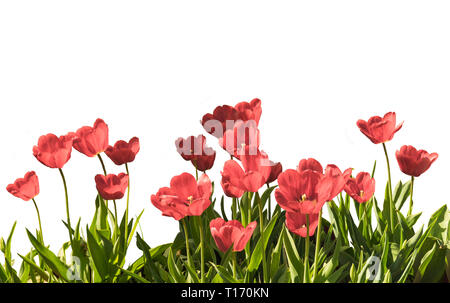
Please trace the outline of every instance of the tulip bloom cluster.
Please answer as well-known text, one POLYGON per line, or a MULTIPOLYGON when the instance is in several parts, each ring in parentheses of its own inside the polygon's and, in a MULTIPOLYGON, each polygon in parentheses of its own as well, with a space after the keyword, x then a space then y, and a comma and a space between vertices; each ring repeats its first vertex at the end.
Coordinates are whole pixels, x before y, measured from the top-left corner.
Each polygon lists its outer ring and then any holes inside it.
MULTIPOLYGON (((394 192, 391 177, 391 168, 386 145, 402 127, 404 122, 397 124, 394 112, 357 121, 356 126, 373 144, 382 144, 388 171, 388 181, 383 209, 379 208, 375 196, 375 165, 372 173, 361 171, 353 175, 353 167, 342 170, 335 164, 323 165, 314 158, 300 159, 296 167, 283 169, 282 163, 273 161, 262 148, 259 126, 262 113, 262 102, 256 98, 248 102, 239 102, 235 106, 223 105, 204 115, 200 122, 207 133, 175 139, 176 151, 183 160, 192 163, 192 172, 181 172, 148 193, 150 203, 163 214, 181 226, 174 242, 151 249, 138 233, 135 242, 144 255, 128 268, 124 268, 125 256, 140 218, 129 221, 130 174, 128 165, 133 162, 140 150, 139 138, 133 137, 129 141, 119 140, 110 146, 108 125, 101 119, 97 119, 92 126, 85 126, 61 136, 50 134, 41 136, 32 150, 34 157, 45 166, 58 169, 64 186, 69 239, 63 251, 70 247, 72 256, 82 261, 78 280, 89 282, 311 282, 361 281, 369 263, 368 252, 379 253, 381 247, 383 259, 383 279, 403 281, 408 279, 417 254, 407 250, 412 244, 420 252, 429 234, 415 233, 412 227, 419 215, 412 215, 414 180, 428 170, 438 157, 438 153, 429 153, 409 145, 402 146, 395 154, 400 170, 412 179, 405 186, 400 182, 394 192), (86 230, 86 239, 81 235, 79 222, 76 227, 71 224, 68 186, 63 170, 71 157, 72 149, 100 162, 102 172, 91 177, 97 189, 96 210, 92 223, 86 230), (206 172, 220 164, 220 186, 224 195, 217 200, 214 183, 206 172), (116 165, 126 170, 118 174, 108 174, 102 156, 103 152, 116 165), (227 153, 230 159, 221 164, 216 163, 216 150, 211 147, 210 138, 219 148, 217 152, 227 153), (127 192, 126 208, 121 221, 118 217, 116 201, 123 198, 127 192), (395 259, 389 269, 386 264, 395 258, 394 253, 389 254, 390 247, 400 249, 406 260, 395 259), (399 211, 408 196, 410 201, 407 217, 399 211), (350 213, 351 200, 353 200, 359 223, 358 227, 350 213), (377 217, 378 228, 372 229, 372 209, 377 217), (231 202, 231 219, 228 219, 226 210, 227 200, 231 202), (330 221, 323 217, 323 207, 329 208, 330 221), (340 259, 350 259, 351 266, 340 264, 340 259), (108 200, 113 202, 114 212, 109 209, 108 200), (315 254, 309 257, 312 246, 315 254), (272 195, 276 203, 273 209, 272 195)), ((32 170, 6 187, 8 192, 25 201, 33 200, 40 227, 36 237, 27 231, 35 250, 22 259, 39 275, 40 281, 74 281, 63 269, 68 267, 65 258, 56 257, 45 245, 39 211, 36 199, 40 191, 38 175, 32 170), (42 259, 39 265, 32 259, 36 254, 42 259)), ((426 269, 434 253, 424 252, 422 262, 414 279, 431 276, 426 269)), ((447 220, 446 209, 435 215, 434 224, 446 225, 442 220, 447 220)), ((449 239, 441 239, 441 244, 449 239)))

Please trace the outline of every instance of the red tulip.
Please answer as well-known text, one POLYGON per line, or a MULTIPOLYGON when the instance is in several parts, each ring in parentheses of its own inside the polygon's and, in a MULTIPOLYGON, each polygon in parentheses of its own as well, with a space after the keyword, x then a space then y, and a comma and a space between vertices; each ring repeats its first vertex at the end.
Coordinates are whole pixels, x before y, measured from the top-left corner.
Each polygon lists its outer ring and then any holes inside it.
POLYGON ((25 201, 29 201, 39 194, 39 181, 37 176, 34 171, 30 171, 25 174, 24 178, 17 178, 13 184, 9 184, 6 188, 8 192, 17 197, 25 201))
POLYGON ((273 182, 277 179, 279 175, 282 171, 282 165, 280 162, 276 162, 270 161, 270 165, 271 169, 270 174, 266 182, 268 184, 273 182))
POLYGON ((80 152, 90 157, 93 157, 105 151, 109 147, 108 140, 108 127, 106 123, 101 119, 97 119, 95 122, 93 127, 85 126, 78 129, 74 135, 73 147, 80 152))
POLYGON ((296 170, 289 169, 281 173, 278 177, 278 183, 279 187, 275 193, 275 197, 279 206, 289 212, 300 212, 304 214, 314 214, 319 213, 324 203, 331 200, 344 189, 345 183, 351 173, 351 169, 347 169, 343 174, 336 165, 328 165, 323 173, 321 164, 314 159, 301 160, 296 170))
POLYGON ((241 197, 244 192, 257 192, 267 181, 271 171, 271 167, 268 158, 267 154, 261 151, 258 151, 257 155, 249 155, 247 151, 245 155, 241 156, 241 160, 244 170, 241 167, 235 160, 230 160, 226 161, 222 172, 222 178, 221 185, 226 195, 230 197, 241 197))
POLYGON ((241 155, 245 153, 246 151, 250 154, 256 155, 260 142, 260 134, 255 122, 253 121, 249 121, 245 122, 241 121, 237 121, 234 125, 234 128, 226 131, 221 139, 219 137, 219 145, 231 155, 239 159, 241 155))
POLYGON ((212 184, 209 178, 206 174, 202 174, 197 182, 194 176, 188 173, 183 173, 172 178, 170 183, 170 187, 164 187, 159 190, 156 195, 151 195, 151 201, 154 206, 160 210, 161 210, 163 215, 172 217, 177 220, 180 220, 187 216, 199 216, 211 205, 210 197, 212 190, 212 184))
POLYGON ((202 135, 196 136, 198 137, 191 136, 185 139, 181 138, 178 138, 175 143, 178 153, 182 156, 184 160, 189 161, 199 170, 204 172, 205 171, 211 169, 214 163, 216 155, 216 152, 211 148, 206 145, 206 138, 202 135))
POLYGON ((115 143, 114 146, 110 146, 105 150, 105 154, 117 165, 120 165, 134 161, 136 155, 140 149, 139 139, 137 137, 133 137, 128 143, 126 141, 120 140, 115 143))
POLYGON ((433 153, 429 154, 426 150, 417 150, 413 146, 409 146, 405 145, 400 148, 400 150, 396 151, 396 157, 401 171, 407 175, 417 177, 427 171, 431 165, 438 157, 438 153, 433 153))
MULTIPOLYGON (((286 227, 292 232, 302 237, 307 238, 307 224, 306 226, 307 220, 306 215, 299 212, 286 212, 286 227)), ((313 236, 318 225, 318 221, 319 215, 317 214, 309 214, 309 237, 313 236)))
POLYGON ((96 187, 101 197, 106 200, 115 200, 123 198, 123 197, 128 186, 128 175, 121 172, 118 176, 113 174, 103 175, 99 174, 95 176, 96 187))
POLYGON ((361 132, 365 135, 375 144, 383 143, 392 140, 394 134, 403 126, 403 122, 396 126, 396 116, 395 112, 389 112, 382 118, 378 116, 371 117, 367 122, 363 120, 358 120, 357 125, 360 129, 361 132))
POLYGON ((33 147, 33 155, 43 164, 51 168, 61 168, 67 163, 71 156, 73 138, 70 134, 65 136, 60 136, 59 138, 53 134, 48 134, 40 137, 37 145, 33 147))
POLYGON ((375 179, 371 178, 370 174, 366 172, 361 172, 354 178, 349 178, 344 188, 347 194, 351 196, 354 200, 360 203, 364 203, 371 199, 375 191, 375 179))
POLYGON ((227 105, 220 106, 216 107, 212 114, 210 113, 204 115, 201 122, 206 131, 216 137, 221 138, 227 130, 233 129, 234 122, 240 120, 245 121, 249 121, 253 120, 258 125, 262 111, 261 106, 261 101, 256 98, 249 102, 240 102, 234 107, 227 105))
POLYGON ((250 239, 257 225, 256 221, 249 223, 245 228, 238 220, 233 220, 226 222, 221 218, 217 218, 210 222, 210 228, 211 234, 214 239, 217 246, 223 253, 227 252, 229 248, 233 245, 233 251, 237 252, 243 250, 250 239))

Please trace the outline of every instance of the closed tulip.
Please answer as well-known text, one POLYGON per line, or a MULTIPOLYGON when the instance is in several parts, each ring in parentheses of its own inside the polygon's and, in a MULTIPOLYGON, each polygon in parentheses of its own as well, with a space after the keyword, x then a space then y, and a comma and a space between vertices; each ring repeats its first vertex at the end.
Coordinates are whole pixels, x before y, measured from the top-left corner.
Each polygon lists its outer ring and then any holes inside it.
POLYGON ((136 156, 140 149, 139 139, 136 137, 134 137, 127 142, 122 140, 117 141, 113 146, 108 146, 106 150, 104 151, 107 156, 117 165, 122 165, 128 163, 133 162, 136 156))
POLYGON ((211 148, 206 145, 206 138, 202 135, 196 136, 198 137, 191 136, 185 139, 183 138, 178 138, 175 143, 178 152, 184 160, 189 161, 200 171, 206 172, 204 171, 211 169, 214 163, 216 155, 216 152, 211 148))
POLYGON ((210 222, 210 228, 211 234, 217 246, 222 252, 227 252, 233 245, 233 251, 238 252, 243 250, 250 239, 257 225, 256 221, 249 223, 245 228, 240 222, 236 220, 232 220, 227 222, 221 218, 217 218, 210 222))
POLYGON ((73 146, 77 151, 84 154, 89 157, 93 157, 105 151, 109 147, 108 140, 108 127, 106 123, 101 119, 97 119, 92 127, 88 126, 84 126, 78 129, 76 133, 72 133, 74 137, 73 146))
POLYGON ((118 176, 113 174, 103 175, 99 174, 95 176, 96 187, 101 197, 106 200, 115 200, 123 198, 123 197, 128 186, 128 175, 121 172, 118 176))
POLYGON ((417 177, 427 171, 431 165, 438 157, 438 153, 431 153, 431 154, 424 150, 418 150, 414 147, 409 145, 405 145, 400 148, 400 150, 396 151, 396 157, 401 171, 406 174, 410 176, 417 177))
POLYGON ((13 184, 9 184, 6 188, 8 192, 17 197, 25 201, 29 201, 39 194, 39 182, 38 177, 34 171, 30 171, 25 174, 24 178, 19 178, 15 180, 13 184))
POLYGON ((57 137, 56 135, 52 134, 48 134, 40 137, 37 145, 33 147, 33 155, 43 164, 51 168, 61 168, 67 163, 71 156, 72 146, 73 142, 73 138, 69 133, 69 135, 57 137))

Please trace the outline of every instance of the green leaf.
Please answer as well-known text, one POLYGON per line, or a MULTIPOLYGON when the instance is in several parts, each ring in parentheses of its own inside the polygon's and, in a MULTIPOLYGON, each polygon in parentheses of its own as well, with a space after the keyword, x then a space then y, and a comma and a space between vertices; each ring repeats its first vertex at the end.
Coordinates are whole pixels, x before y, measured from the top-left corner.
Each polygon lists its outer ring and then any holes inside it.
POLYGON ((52 252, 41 244, 33 235, 33 234, 27 230, 28 237, 31 243, 39 254, 45 261, 47 265, 51 268, 53 272, 57 274, 63 279, 68 282, 70 281, 68 277, 69 268, 52 252))
POLYGON ((168 261, 168 266, 169 272, 176 283, 185 283, 185 279, 181 273, 181 271, 176 264, 173 257, 173 253, 172 248, 169 250, 168 261))
POLYGON ((31 266, 31 267, 43 280, 48 281, 49 279, 49 277, 47 273, 43 270, 32 260, 26 257, 19 254, 18 254, 27 264, 31 266))
POLYGON ((304 268, 301 260, 295 245, 295 243, 289 232, 288 232, 286 228, 283 228, 283 242, 286 254, 288 261, 289 269, 291 276, 291 282, 297 283, 303 280, 303 274, 304 268))
POLYGON ((106 280, 108 277, 108 259, 105 253, 105 252, 104 248, 99 245, 88 227, 87 230, 87 242, 88 248, 91 258, 92 258, 94 267, 96 271, 101 278, 102 280, 106 280))
MULTIPOLYGON (((263 252, 262 237, 260 237, 252 253, 249 265, 248 266, 248 271, 253 271, 257 269, 261 263, 262 257, 263 252)), ((275 215, 271 220, 268 225, 265 226, 264 233, 264 250, 265 250, 269 241, 270 236, 277 220, 279 215, 275 215)))
POLYGON ((150 283, 149 281, 142 277, 132 272, 122 268, 118 266, 115 266, 122 271, 127 275, 135 279, 139 282, 144 283, 150 283))
POLYGON ((216 270, 217 272, 224 281, 224 282, 229 283, 239 283, 239 281, 234 278, 223 266, 214 264, 215 263, 210 263, 216 270))

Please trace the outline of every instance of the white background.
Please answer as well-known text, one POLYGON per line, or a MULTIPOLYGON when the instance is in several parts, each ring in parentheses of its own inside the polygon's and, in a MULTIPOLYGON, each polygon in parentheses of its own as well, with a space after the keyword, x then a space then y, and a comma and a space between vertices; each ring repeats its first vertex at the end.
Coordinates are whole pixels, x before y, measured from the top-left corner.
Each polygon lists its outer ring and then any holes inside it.
MULTIPOLYGON (((184 1, 0 1, 0 127, 1 131, 0 166, 0 235, 6 238, 14 221, 18 222, 13 244, 14 251, 26 253, 30 246, 24 230, 38 228, 33 205, 11 196, 4 188, 29 170, 35 170, 40 177, 41 193, 36 199, 42 216, 45 239, 56 252, 69 235, 60 220, 65 219, 64 191, 58 171, 41 165, 31 153, 40 135, 50 132, 61 135, 85 125, 92 125, 97 117, 103 118, 110 126, 110 143, 135 136, 141 139, 141 151, 130 166, 131 182, 131 214, 135 215, 145 208, 141 226, 145 240, 152 246, 171 241, 178 230, 177 221, 160 215, 150 202, 150 195, 169 183, 171 177, 184 171, 193 172, 192 166, 177 154, 174 143, 179 136, 205 134, 199 122, 202 116, 219 105, 261 98, 263 110, 260 125, 263 148, 273 160, 281 161, 285 168, 294 168, 301 158, 314 157, 324 164, 333 163, 344 169, 349 167, 370 172, 374 160, 378 160, 377 195, 381 199, 386 179, 385 163, 381 145, 373 145, 356 127, 356 120, 393 111, 406 123, 388 145, 395 182, 410 178, 400 173, 394 155, 395 150, 407 143, 439 154, 439 158, 428 172, 415 181, 415 208, 423 212, 421 223, 426 223, 431 213, 448 201, 448 173, 450 150, 448 134, 448 104, 450 97, 450 2, 446 1, 184 1)), ((74 150, 71 159, 64 168, 69 188, 71 216, 74 223, 81 215, 83 226, 91 222, 96 194, 94 176, 102 171, 97 158, 89 158, 74 150)), ((217 150, 216 164, 209 174, 219 184, 221 168, 228 155, 219 148, 215 138, 206 134, 209 145, 217 150)), ((125 168, 116 166, 105 157, 108 172, 118 173, 125 168)), ((140 255, 133 242, 129 257, 130 263, 140 255)), ((124 210, 125 200, 118 201, 120 213, 124 210)))

